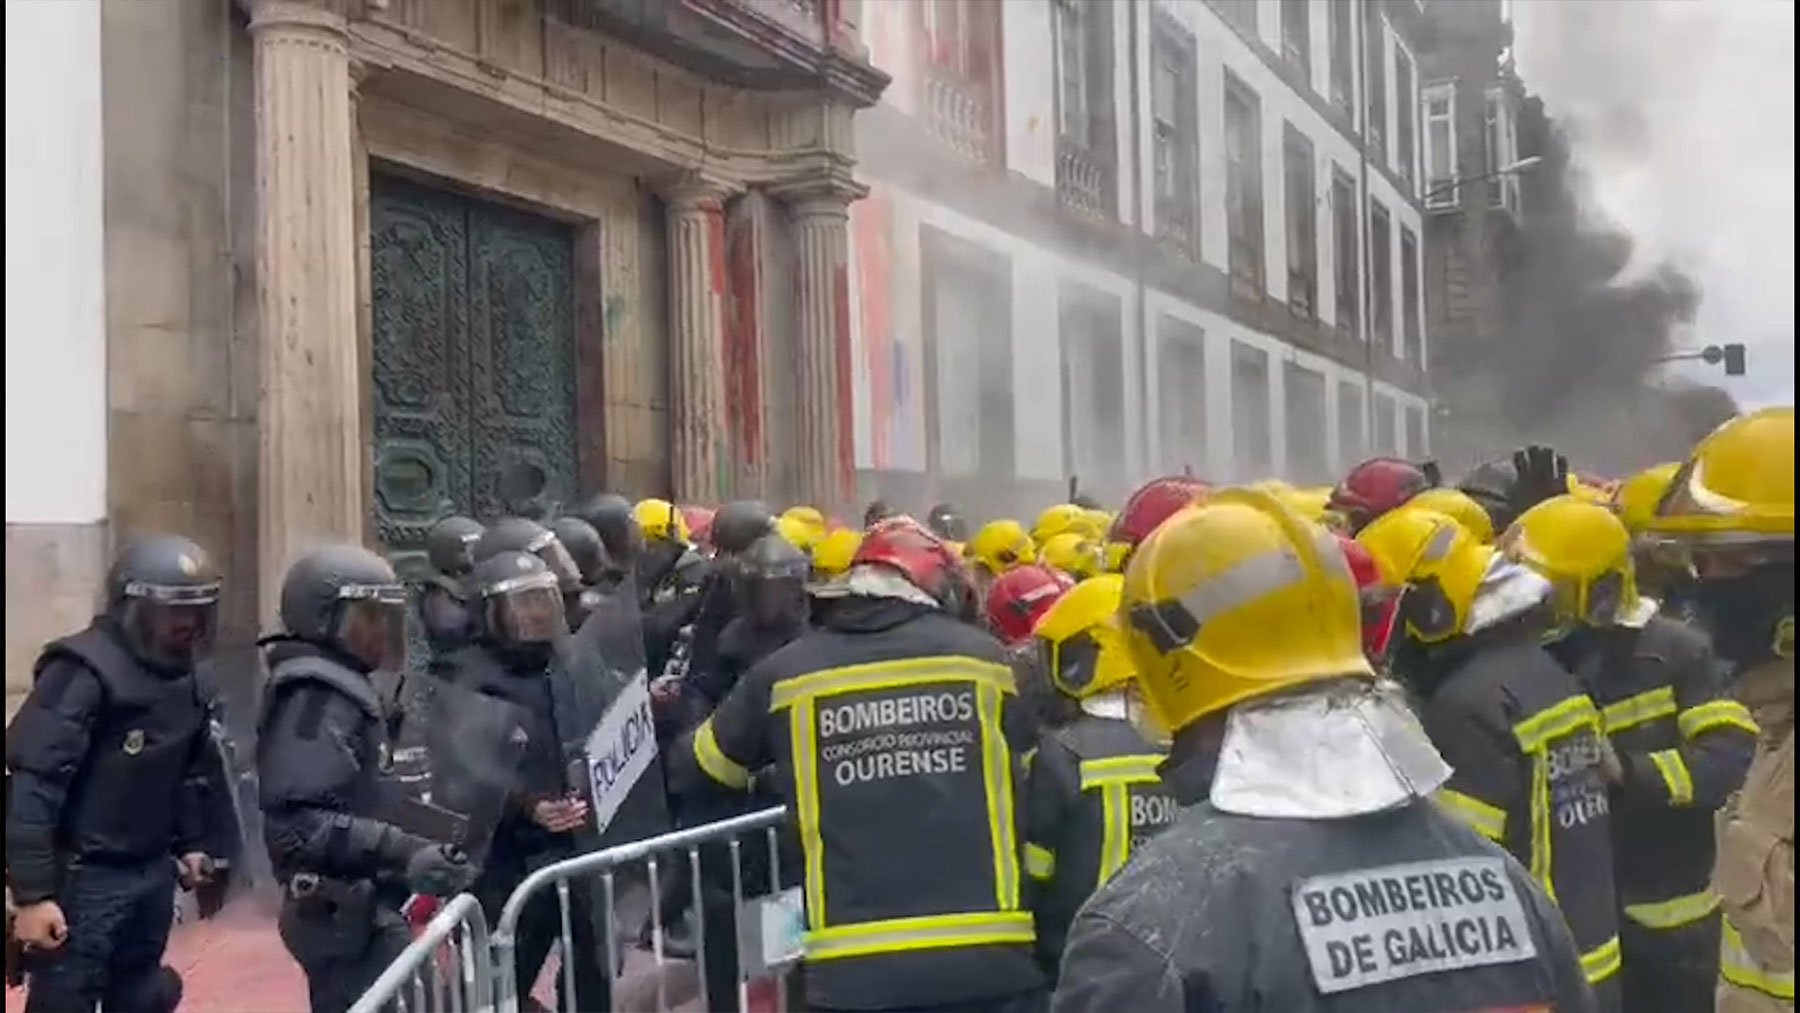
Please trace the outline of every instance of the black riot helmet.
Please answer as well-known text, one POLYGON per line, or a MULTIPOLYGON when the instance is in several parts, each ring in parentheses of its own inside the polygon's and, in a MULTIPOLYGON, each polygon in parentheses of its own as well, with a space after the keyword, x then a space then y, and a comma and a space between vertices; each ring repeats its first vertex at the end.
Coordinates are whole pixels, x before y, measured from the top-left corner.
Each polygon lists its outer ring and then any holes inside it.
POLYGON ((1569 491, 1567 458, 1550 448, 1535 445, 1522 448, 1507 458, 1493 460, 1474 467, 1458 484, 1458 489, 1474 500, 1490 515, 1496 531, 1504 531, 1523 512, 1538 503, 1569 491))
POLYGON ((406 661, 406 629, 407 591, 386 559, 359 546, 345 544, 324 547, 307 553, 291 565, 282 583, 279 617, 289 636, 331 648, 360 660, 370 670, 404 671, 406 661))
POLYGON ((636 521, 632 502, 619 494, 603 493, 591 497, 571 514, 589 524, 596 532, 611 559, 621 568, 626 567, 635 556, 642 543, 642 536, 636 521))
POLYGON ((135 539, 121 550, 109 570, 107 614, 116 622, 131 653, 146 665, 186 671, 209 651, 215 633, 221 579, 206 553, 194 542, 178 536, 159 535, 135 539))
POLYGON ((428 562, 437 572, 446 576, 459 577, 467 574, 474 565, 473 549, 485 530, 484 526, 469 517, 458 515, 442 518, 433 525, 425 537, 428 562))
POLYGON ((552 644, 567 630, 560 580, 541 557, 531 552, 502 550, 478 562, 470 578, 477 638, 493 646, 511 648, 552 644))
POLYGON ((714 516, 711 528, 711 542, 717 553, 726 556, 734 556, 745 552, 758 540, 769 534, 774 528, 774 517, 764 503, 754 500, 738 500, 722 505, 714 516))
POLYGON ((806 586, 811 574, 811 559, 779 534, 768 534, 754 541, 738 560, 738 585, 741 607, 752 622, 760 626, 775 626, 804 619, 807 605, 806 586))
POLYGON ((477 570, 481 563, 501 552, 525 552, 539 557, 564 589, 574 589, 582 583, 582 573, 574 559, 553 531, 535 521, 520 517, 507 517, 495 522, 476 543, 474 553, 477 570))
POLYGON ((885 500, 879 498, 870 502, 866 508, 863 517, 863 526, 865 530, 871 529, 882 521, 897 515, 897 511, 885 500))
POLYGON ((938 503, 930 508, 927 518, 927 527, 942 540, 961 542, 967 540, 967 528, 966 523, 957 510, 950 503, 938 503))
POLYGON ((613 568, 605 547, 596 530, 587 522, 578 517, 564 515, 552 521, 549 526, 551 531, 567 550, 574 561, 584 581, 589 584, 596 584, 613 568))

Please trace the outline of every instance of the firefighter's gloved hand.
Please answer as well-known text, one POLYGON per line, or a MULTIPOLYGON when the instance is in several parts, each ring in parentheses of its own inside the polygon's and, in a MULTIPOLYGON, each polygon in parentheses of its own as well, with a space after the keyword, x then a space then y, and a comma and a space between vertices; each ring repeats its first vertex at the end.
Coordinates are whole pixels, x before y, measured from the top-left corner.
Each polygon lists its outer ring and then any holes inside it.
POLYGON ((1522 513, 1541 502, 1569 491, 1567 458, 1549 447, 1533 445, 1514 452, 1513 458, 1517 479, 1512 489, 1511 504, 1515 514, 1522 513))
POLYGON ((414 893, 440 897, 452 896, 466 888, 475 876, 476 870, 459 849, 448 845, 434 845, 419 849, 408 859, 406 874, 409 887, 414 893))

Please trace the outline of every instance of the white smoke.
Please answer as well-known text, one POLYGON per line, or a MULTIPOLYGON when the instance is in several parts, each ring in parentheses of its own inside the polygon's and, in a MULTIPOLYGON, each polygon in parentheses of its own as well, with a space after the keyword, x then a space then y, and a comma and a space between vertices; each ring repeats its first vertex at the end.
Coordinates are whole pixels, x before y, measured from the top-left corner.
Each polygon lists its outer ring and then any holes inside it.
POLYGON ((1740 341, 1749 347, 1749 376, 1726 381, 1715 367, 1681 367, 1700 380, 1726 387, 1744 404, 1794 402, 1794 4, 1785 0, 1520 0, 1512 5, 1518 68, 1529 89, 1544 98, 1548 113, 1567 130, 1576 164, 1591 178, 1595 210, 1623 226, 1636 239, 1640 270, 1668 260, 1695 278, 1704 294, 1691 345, 1740 341))

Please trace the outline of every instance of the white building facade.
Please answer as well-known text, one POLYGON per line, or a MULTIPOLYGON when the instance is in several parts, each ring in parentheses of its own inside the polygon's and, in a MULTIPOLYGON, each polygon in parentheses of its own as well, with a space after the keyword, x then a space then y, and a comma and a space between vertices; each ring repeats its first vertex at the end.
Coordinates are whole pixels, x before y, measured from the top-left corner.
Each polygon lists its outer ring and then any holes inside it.
POLYGON ((908 501, 950 498, 973 513, 1032 510, 1076 484, 1112 501, 1147 476, 1184 471, 1220 482, 1275 477, 1322 484, 1371 453, 1430 453, 1421 215, 1423 137, 1414 44, 1424 11, 1418 0, 923 0, 864 6, 861 28, 873 62, 894 77, 881 105, 858 116, 859 169, 872 194, 851 209, 851 364, 857 464, 863 491, 908 501))

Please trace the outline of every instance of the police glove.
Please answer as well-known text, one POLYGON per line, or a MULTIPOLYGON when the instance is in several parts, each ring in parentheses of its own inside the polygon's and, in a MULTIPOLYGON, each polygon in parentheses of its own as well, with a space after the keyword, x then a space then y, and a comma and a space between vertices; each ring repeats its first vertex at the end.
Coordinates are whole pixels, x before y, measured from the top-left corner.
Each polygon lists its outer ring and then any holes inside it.
POLYGON ((418 850, 408 859, 406 872, 409 889, 418 894, 442 897, 451 896, 461 891, 472 882, 476 871, 459 848, 447 845, 431 845, 418 850))
POLYGON ((1513 460, 1517 478, 1511 493, 1511 506, 1515 516, 1546 500, 1569 492, 1567 458, 1549 447, 1533 445, 1514 452, 1513 460))

